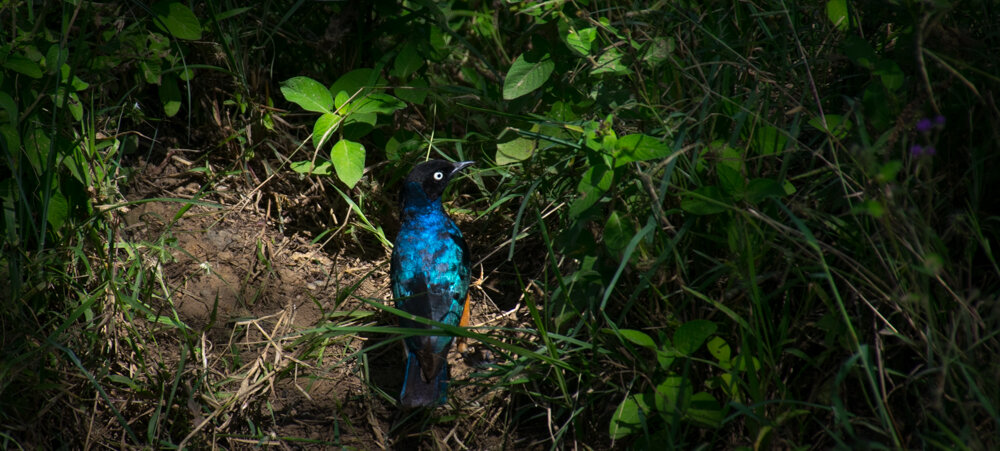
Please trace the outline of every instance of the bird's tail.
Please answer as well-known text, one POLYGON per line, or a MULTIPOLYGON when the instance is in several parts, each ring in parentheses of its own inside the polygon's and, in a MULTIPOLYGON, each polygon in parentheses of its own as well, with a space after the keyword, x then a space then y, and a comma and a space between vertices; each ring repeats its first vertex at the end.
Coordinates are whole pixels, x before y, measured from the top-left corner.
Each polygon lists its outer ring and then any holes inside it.
POLYGON ((406 408, 435 407, 445 403, 447 391, 449 370, 447 362, 443 365, 439 374, 432 381, 424 381, 418 360, 413 352, 408 352, 406 373, 402 392, 400 398, 402 406, 406 408))

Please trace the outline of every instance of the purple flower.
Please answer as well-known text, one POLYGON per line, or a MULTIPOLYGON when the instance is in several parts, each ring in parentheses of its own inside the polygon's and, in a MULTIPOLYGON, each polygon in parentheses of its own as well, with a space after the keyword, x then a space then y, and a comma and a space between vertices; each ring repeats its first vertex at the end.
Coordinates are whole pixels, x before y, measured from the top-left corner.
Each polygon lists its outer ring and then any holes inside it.
POLYGON ((911 146, 910 151, 911 155, 915 157, 918 157, 923 154, 924 150, 922 146, 916 144, 911 146))
POLYGON ((927 118, 922 118, 917 122, 916 127, 916 131, 923 133, 930 131, 934 124, 932 123, 931 119, 927 118))
POLYGON ((944 116, 943 115, 939 115, 934 118, 934 124, 937 126, 942 126, 944 125, 946 120, 944 116))
POLYGON ((926 146, 923 151, 923 155, 925 155, 930 156, 935 154, 936 150, 934 146, 926 146))

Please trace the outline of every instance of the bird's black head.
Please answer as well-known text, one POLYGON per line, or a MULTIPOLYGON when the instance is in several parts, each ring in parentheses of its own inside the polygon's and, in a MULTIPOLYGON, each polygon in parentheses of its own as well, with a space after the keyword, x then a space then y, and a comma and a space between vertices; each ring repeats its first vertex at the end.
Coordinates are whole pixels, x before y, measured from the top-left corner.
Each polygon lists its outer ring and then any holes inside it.
POLYGON ((431 160, 418 165, 413 169, 405 180, 403 190, 405 199, 407 189, 411 189, 412 184, 418 185, 422 190, 428 201, 433 201, 439 199, 443 193, 448 183, 458 172, 475 163, 471 161, 456 162, 454 163, 443 160, 431 160))

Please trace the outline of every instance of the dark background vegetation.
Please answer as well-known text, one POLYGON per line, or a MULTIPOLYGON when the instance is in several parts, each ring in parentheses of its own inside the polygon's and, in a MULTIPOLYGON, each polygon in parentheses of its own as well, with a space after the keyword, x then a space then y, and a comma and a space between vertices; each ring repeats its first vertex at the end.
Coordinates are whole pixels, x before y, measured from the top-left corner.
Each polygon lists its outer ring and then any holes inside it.
POLYGON ((239 447, 280 442, 292 447, 593 448, 996 449, 1000 406, 1000 268, 992 251, 1000 226, 999 172, 1000 4, 989 0, 883 1, 349 1, 4 2, 0 9, 0 247, 0 442, 5 449, 59 447, 239 447), (458 374, 447 406, 411 417, 395 412, 401 367, 393 311, 383 303, 399 181, 413 165, 430 157, 478 162, 448 193, 448 207, 469 239, 481 277, 475 291, 479 327, 449 332, 470 337, 479 359, 458 374), (236 291, 231 298, 194 289, 198 267, 236 291), (296 321, 286 298, 316 312, 296 321), (199 264, 199 251, 226 261, 199 264), (295 267, 289 248, 309 263, 295 267), (195 315, 192 298, 209 307, 195 315))

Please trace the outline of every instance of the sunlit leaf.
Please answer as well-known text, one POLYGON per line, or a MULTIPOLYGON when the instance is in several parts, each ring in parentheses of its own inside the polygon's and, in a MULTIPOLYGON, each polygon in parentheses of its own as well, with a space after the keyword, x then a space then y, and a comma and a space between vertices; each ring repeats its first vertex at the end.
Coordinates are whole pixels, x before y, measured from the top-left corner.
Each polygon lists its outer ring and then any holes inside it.
POLYGON ((363 144, 343 139, 334 144, 330 154, 334 167, 339 179, 350 188, 354 187, 363 175, 366 152, 363 144))
POLYGON ((318 82, 308 77, 300 76, 286 80, 282 85, 280 89, 285 99, 298 105, 308 111, 323 113, 329 113, 333 105, 333 98, 329 90, 318 82))
POLYGON ((497 143, 497 149, 495 157, 497 165, 505 165, 518 162, 523 161, 531 157, 537 147, 537 140, 519 137, 510 141, 497 143))
POLYGON ((536 61, 527 61, 523 54, 516 58, 508 71, 504 80, 503 93, 504 100, 511 100, 522 96, 534 91, 544 85, 550 76, 555 67, 555 63, 551 61, 547 53, 536 61))

